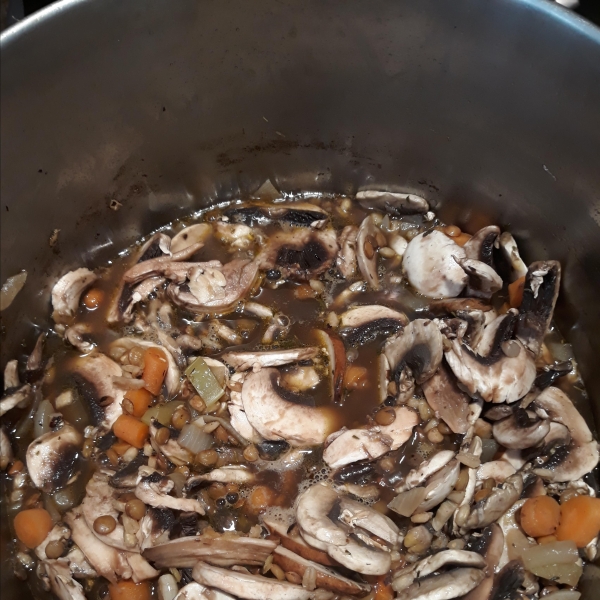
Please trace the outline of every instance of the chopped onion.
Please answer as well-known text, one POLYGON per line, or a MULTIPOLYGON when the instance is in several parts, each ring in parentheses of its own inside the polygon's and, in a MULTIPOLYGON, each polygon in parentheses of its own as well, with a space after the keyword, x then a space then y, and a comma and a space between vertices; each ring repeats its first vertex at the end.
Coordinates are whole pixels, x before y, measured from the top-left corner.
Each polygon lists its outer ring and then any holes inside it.
POLYGON ((186 369, 185 373, 191 383, 205 403, 208 411, 212 410, 218 401, 224 394, 224 390, 205 360, 200 356, 186 369))
POLYGON ((184 403, 178 399, 167 403, 151 407, 144 414, 141 419, 146 425, 150 425, 152 419, 156 419, 160 424, 167 427, 170 426, 172 416, 176 409, 184 403))
POLYGON ((17 295, 21 290, 25 284, 27 277, 27 271, 22 271, 16 275, 9 277, 2 286, 0 293, 0 311, 4 310, 10 306, 17 295))
POLYGON ((50 422, 55 412, 55 410, 51 403, 47 400, 42 400, 34 416, 34 438, 37 438, 50 431, 50 422))
POLYGON ((180 446, 185 448, 194 454, 196 454, 211 447, 213 443, 214 439, 211 435, 206 433, 193 423, 188 423, 182 429, 180 435, 177 440, 180 446))
POLYGON ((544 600, 577 600, 581 597, 581 593, 577 591, 573 590, 557 590, 544 596, 544 600))
POLYGON ((533 546, 529 548, 521 555, 525 568, 537 576, 553 580, 559 583, 575 586, 582 574, 582 567, 577 548, 573 541, 562 541, 533 546))
POLYGON ((426 491, 424 487, 417 487, 399 494, 388 504, 388 508, 405 517, 410 517, 421 503, 422 503, 426 495, 426 491))

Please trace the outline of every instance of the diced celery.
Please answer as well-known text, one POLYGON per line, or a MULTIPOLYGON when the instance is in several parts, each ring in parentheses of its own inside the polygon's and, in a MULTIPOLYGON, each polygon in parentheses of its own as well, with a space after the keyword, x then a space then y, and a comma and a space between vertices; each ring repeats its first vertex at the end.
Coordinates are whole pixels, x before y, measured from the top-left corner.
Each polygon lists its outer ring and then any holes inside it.
POLYGON ((165 404, 157 405, 150 408, 145 412, 141 419, 146 425, 150 425, 152 419, 155 419, 164 426, 170 426, 172 416, 176 409, 184 403, 180 400, 175 400, 165 404))
POLYGON ((211 410, 219 399, 223 396, 224 390, 219 384, 217 379, 203 358, 199 357, 184 371, 187 377, 206 404, 208 410, 211 410))

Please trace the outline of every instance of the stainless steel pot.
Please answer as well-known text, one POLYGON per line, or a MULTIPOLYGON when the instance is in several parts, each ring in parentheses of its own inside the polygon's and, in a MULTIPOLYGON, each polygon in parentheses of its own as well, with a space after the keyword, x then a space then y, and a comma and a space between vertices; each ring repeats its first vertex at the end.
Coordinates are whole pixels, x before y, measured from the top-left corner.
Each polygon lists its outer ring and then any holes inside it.
MULTIPOLYGON (((47 323, 49 281, 75 264, 98 265, 160 224, 216 201, 252 191, 268 176, 283 190, 313 189, 352 192, 361 184, 393 184, 425 194, 450 221, 476 226, 491 220, 515 231, 527 259, 560 258, 564 268, 564 287, 556 319, 575 349, 598 418, 600 408, 600 31, 555 5, 541 0, 261 0, 154 0, 150 2, 62 0, 2 35, 1 142, 1 279, 25 268, 30 276, 15 305, 1 315, 2 362, 30 347, 35 325, 47 323), (48 242, 57 229, 57 244, 48 242)), ((23 589, 2 585, 8 597, 25 598, 23 589)))

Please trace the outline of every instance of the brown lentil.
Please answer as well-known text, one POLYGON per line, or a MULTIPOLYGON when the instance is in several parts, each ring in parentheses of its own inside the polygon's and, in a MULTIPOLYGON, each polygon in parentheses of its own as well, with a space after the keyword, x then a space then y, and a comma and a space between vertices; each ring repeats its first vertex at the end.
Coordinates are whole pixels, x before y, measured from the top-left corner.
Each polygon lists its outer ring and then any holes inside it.
POLYGON ((190 422, 191 418, 190 414, 186 407, 180 405, 174 412, 172 416, 171 421, 173 427, 179 430, 183 428, 187 424, 190 422))
POLYGON ((439 443, 443 442, 444 438, 444 437, 439 431, 437 428, 432 428, 427 434, 428 439, 433 443, 439 443))
POLYGON ((160 427, 154 436, 156 441, 160 445, 166 444, 169 441, 171 433, 168 427, 160 427))
POLYGON ((62 556, 64 552, 65 548, 65 543, 61 540, 53 540, 46 545, 45 552, 48 559, 56 559, 62 556))
POLYGON ((190 475, 190 470, 187 466, 183 465, 176 468, 175 471, 176 472, 183 474, 183 476, 187 479, 190 475))
POLYGON ((363 245, 364 253, 367 259, 372 259, 375 253, 376 243, 375 239, 370 235, 366 237, 363 245))
POLYGON ((217 452, 213 449, 209 449, 199 452, 196 456, 196 461, 200 464, 204 466, 213 466, 218 460, 218 456, 217 452))
POLYGON ((200 413, 204 413, 206 409, 206 404, 204 400, 198 395, 194 395, 189 401, 189 405, 195 410, 200 413))
POLYGON ((109 515, 106 515, 99 517, 95 520, 93 525, 94 531, 100 535, 107 535, 111 533, 115 530, 117 523, 113 517, 109 515))
POLYGON ((133 403, 128 399, 124 399, 122 402, 122 408, 124 413, 127 414, 133 414, 134 408, 133 403))
POLYGON ((376 412, 375 416, 375 420, 379 425, 386 426, 392 424, 396 418, 396 414, 393 408, 389 407, 385 407, 387 408, 383 408, 376 412))
POLYGON ((467 468, 463 468, 460 472, 458 479, 454 487, 455 490, 460 491, 464 491, 468 485, 469 475, 469 471, 467 468))
POLYGON ((492 478, 488 478, 484 480, 482 485, 482 489, 493 489, 495 486, 495 480, 492 478))
POLYGON ((110 448, 106 451, 106 455, 109 460, 111 464, 111 465, 116 466, 119 464, 119 458, 115 450, 111 448, 110 448))
POLYGON ((440 421, 438 424, 437 428, 440 433, 445 436, 446 435, 450 435, 452 432, 450 428, 448 426, 444 421, 440 421))
POLYGON ((23 462, 17 459, 12 464, 8 471, 8 476, 13 476, 19 473, 23 470, 24 466, 23 462))
POLYGON ((222 497, 226 495, 226 488, 224 484, 220 483, 213 483, 208 489, 208 493, 211 498, 215 500, 222 497))
POLYGON ((255 462, 259 458, 259 454, 257 448, 253 445, 248 445, 243 451, 243 456, 247 461, 251 462, 255 462))
POLYGON ((229 439, 229 435, 226 429, 220 425, 215 429, 215 430, 213 434, 216 440, 222 443, 226 443, 229 439))
POLYGON ((387 242, 385 236, 382 232, 378 230, 376 233, 375 237, 376 243, 378 248, 386 246, 387 242))
POLYGON ((474 498, 474 502, 478 502, 485 499, 491 495, 491 490, 489 489, 481 489, 475 493, 474 498))
POLYGON ((139 499, 135 498, 128 501, 125 507, 125 511, 128 516, 133 519, 137 521, 141 520, 145 516, 146 512, 146 505, 139 499))

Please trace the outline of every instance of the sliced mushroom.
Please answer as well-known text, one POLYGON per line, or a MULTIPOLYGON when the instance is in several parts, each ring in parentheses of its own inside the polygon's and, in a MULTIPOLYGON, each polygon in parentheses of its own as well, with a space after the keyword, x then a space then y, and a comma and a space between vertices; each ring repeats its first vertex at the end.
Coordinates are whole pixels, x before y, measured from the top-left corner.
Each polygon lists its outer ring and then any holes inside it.
POLYGON ((456 261, 467 258, 465 251, 448 236, 438 230, 432 229, 413 238, 409 243, 403 258, 403 268, 410 283, 417 291, 426 296, 434 298, 454 298, 461 293, 468 281, 468 276, 456 261))
POLYGON ((206 587, 196 582, 191 582, 181 588, 173 599, 174 600, 235 600, 233 597, 217 590, 213 590, 218 594, 221 594, 222 598, 217 598, 214 594, 209 597, 204 592, 210 591, 206 587))
POLYGON ((214 223, 215 231, 215 238, 229 246, 229 252, 236 252, 239 250, 250 250, 256 242, 260 241, 260 236, 255 236, 255 231, 251 228, 243 224, 229 223, 218 221, 214 223))
POLYGON ((401 331, 388 339, 384 345, 383 352, 390 366, 391 378, 396 382, 398 399, 406 399, 412 395, 415 383, 421 384, 431 377, 437 370, 441 362, 443 354, 443 346, 442 335, 432 320, 418 319, 411 322, 401 331))
POLYGON ((357 266, 356 249, 356 244, 358 232, 358 228, 354 226, 346 226, 342 231, 339 238, 339 245, 340 249, 336 259, 336 264, 341 275, 346 279, 350 279, 355 275, 357 266))
POLYGON ((42 332, 38 337, 35 345, 33 350, 29 356, 26 365, 26 371, 31 372, 40 371, 42 367, 43 353, 44 344, 47 336, 47 332, 42 332))
POLYGON ((312 592, 300 586, 288 582, 242 572, 227 570, 199 561, 193 569, 192 576, 198 582, 204 585, 217 588, 240 598, 248 600, 309 600, 312 592))
POLYGON ((442 450, 433 455, 433 456, 419 465, 419 467, 411 470, 405 477, 403 482, 395 488, 398 493, 409 490, 421 484, 431 476, 439 471, 451 462, 455 456, 455 452, 448 450, 442 450))
POLYGON ((47 560, 42 563, 50 583, 50 587, 53 593, 61 600, 86 600, 82 585, 74 580, 67 560, 62 559, 60 560, 47 560))
POLYGON ((260 269, 265 270, 275 269, 280 271, 282 278, 305 280, 313 279, 331 267, 337 255, 338 247, 335 232, 331 230, 296 229, 289 232, 280 232, 270 237, 268 242, 257 257, 257 263, 260 269))
POLYGON ((494 479, 496 483, 502 483, 509 477, 516 473, 515 467, 505 460, 496 460, 483 463, 477 468, 477 481, 484 481, 487 479, 494 479))
POLYGON ((90 339, 91 327, 86 323, 77 323, 65 329, 64 337, 66 341, 76 348, 83 354, 88 354, 94 349, 95 345, 90 339))
POLYGON ((512 309, 505 314, 499 317, 487 325, 481 338, 475 349, 455 339, 451 341, 451 346, 445 353, 446 360, 457 378, 471 396, 481 396, 485 401, 494 403, 513 402, 525 396, 532 386, 536 375, 535 363, 531 354, 519 341, 511 339, 513 329, 517 319, 516 312, 512 309))
POLYGON ((428 404, 435 412, 437 418, 443 420, 455 434, 465 434, 469 426, 468 420, 469 412, 469 396, 457 387, 455 380, 446 366, 442 362, 432 377, 422 383, 422 388, 428 404))
POLYGON ((362 584, 342 576, 333 570, 315 562, 310 561, 281 546, 275 548, 273 555, 273 562, 278 565, 286 572, 294 572, 302 577, 308 568, 314 569, 316 576, 316 585, 318 588, 330 590, 337 593, 353 595, 366 594, 370 591, 370 585, 362 584))
POLYGON ((216 566, 227 567, 235 565, 262 566, 267 558, 277 546, 277 541, 258 538, 234 536, 230 533, 226 535, 211 533, 211 535, 188 536, 168 541, 144 550, 143 556, 158 568, 191 568, 200 560, 216 566))
POLYGON ((19 405, 23 406, 27 404, 31 401, 33 389, 30 384, 25 384, 20 388, 0 400, 0 417, 19 405))
POLYGON ((468 296, 486 299, 490 299, 493 294, 502 288, 503 282, 501 278, 491 266, 481 261, 469 258, 462 259, 458 258, 457 262, 465 272, 469 278, 465 293, 468 296))
POLYGON ((544 479, 555 482, 561 482, 577 480, 593 470, 599 462, 598 442, 594 438, 585 420, 564 392, 555 387, 549 387, 536 398, 535 405, 543 412, 543 416, 550 418, 553 422, 566 427, 570 435, 570 441, 562 452, 558 452, 544 463, 533 470, 544 479))
POLYGON ((561 269, 559 261, 542 261, 532 263, 527 272, 523 292, 523 298, 519 310, 519 318, 516 328, 516 337, 537 357, 545 335, 550 325, 559 291, 561 275, 561 269))
POLYGON ((453 489, 458 479, 460 472, 460 463, 456 460, 452 460, 445 466, 430 477, 425 484, 425 497, 415 512, 426 512, 438 505, 448 496, 453 489))
POLYGON ((509 477, 499 486, 493 489, 490 495, 481 501, 476 503, 471 511, 466 510, 466 506, 459 510, 455 517, 458 526, 465 530, 482 528, 490 524, 500 518, 515 502, 519 497, 523 489, 523 480, 521 474, 516 474, 509 477))
POLYGON ((264 516, 262 521, 268 528, 270 532, 280 538, 280 542, 283 547, 288 549, 306 559, 327 566, 336 566, 338 563, 330 558, 326 552, 317 549, 307 544, 299 533, 297 525, 290 526, 283 522, 275 518, 268 516, 264 516))
POLYGON ((493 268, 493 253, 497 238, 500 234, 500 229, 496 226, 486 226, 478 231, 465 243, 464 248, 467 258, 480 261, 493 268))
POLYGON ((280 374, 276 369, 265 368, 247 375, 242 388, 242 400, 247 419, 257 432, 267 440, 283 440, 295 447, 309 446, 323 443, 327 437, 335 427, 335 416, 325 407, 316 407, 298 403, 299 396, 285 390, 279 385, 280 374))
POLYGON ((481 569, 473 568, 459 568, 438 575, 434 575, 421 580, 417 580, 405 589, 400 589, 397 594, 396 600, 448 600, 461 597, 468 593, 480 583, 484 577, 484 573, 481 569))
POLYGON ((350 308, 340 316, 339 333, 350 345, 362 345, 370 342, 380 335, 388 336, 401 330, 409 321, 405 314, 381 305, 364 305, 350 308))
POLYGON ((344 566, 363 574, 378 575, 384 574, 390 569, 391 557, 388 549, 369 536, 373 534, 395 546, 399 539, 398 529, 392 521, 371 508, 349 500, 340 496, 334 489, 323 483, 317 483, 304 492, 298 497, 296 505, 296 515, 301 534, 308 544, 327 553, 330 557, 344 566), (344 526, 354 535, 348 535, 344 526))
POLYGON ((86 268, 79 268, 62 276, 54 286, 52 290, 52 305, 53 309, 52 318, 57 323, 64 323, 75 316, 82 293, 98 279, 98 275, 86 268))
POLYGON ((492 430, 494 438, 498 443, 507 448, 512 449, 523 449, 535 447, 545 438, 550 429, 550 424, 548 420, 540 419, 534 412, 518 407, 513 412, 511 416, 505 419, 497 421, 493 424, 492 430))
POLYGON ((499 246, 505 258, 508 262, 511 268, 511 281, 514 281, 527 274, 527 267, 521 258, 519 252, 516 242, 513 237, 509 232, 503 232, 499 238, 499 246))
POLYGON ((150 442, 152 446, 157 452, 157 454, 162 454, 168 458, 172 463, 178 466, 187 465, 193 461, 194 455, 188 450, 180 445, 177 440, 170 437, 165 443, 161 444, 157 441, 156 436, 158 432, 163 426, 154 419, 153 418, 150 427, 150 442))
POLYGON ((186 488, 190 489, 194 485, 198 482, 206 481, 211 482, 229 483, 246 484, 254 482, 256 478, 256 474, 245 466, 241 465, 226 465, 212 470, 205 474, 192 476, 186 481, 186 488))
POLYGON ((329 367, 330 381, 332 392, 332 399, 334 403, 340 403, 343 401, 344 383, 344 378, 347 362, 347 357, 344 342, 332 331, 316 329, 315 332, 317 338, 323 345, 329 358, 329 367))
POLYGON ((175 510, 195 512, 201 515, 205 514, 204 508, 199 501, 191 498, 179 498, 168 495, 174 488, 174 481, 147 467, 142 467, 139 471, 137 484, 135 490, 136 497, 146 504, 150 506, 162 508, 169 508, 175 510))
MULTIPOLYGON (((254 285, 258 274, 258 263, 246 259, 235 259, 222 266, 198 266, 202 263, 187 263, 193 265, 184 275, 178 274, 178 281, 170 284, 167 288, 167 295, 176 304, 193 312, 212 313, 220 313, 231 312, 254 285)), ((164 274, 169 278, 173 278, 173 274, 168 271, 164 274)))
POLYGON ((373 190, 364 190, 356 193, 356 200, 364 207, 369 208, 378 209, 395 216, 418 214, 426 213, 429 209, 429 204, 425 199, 415 194, 373 190))
POLYGON ((172 530, 176 523, 176 519, 174 513, 169 509, 162 509, 153 507, 149 507, 145 514, 139 522, 139 529, 136 535, 136 538, 139 544, 139 548, 142 553, 147 549, 153 547, 166 543, 172 530))
POLYGON ((170 243, 170 251, 173 253, 177 253, 194 245, 206 242, 211 232, 211 228, 209 224, 205 223, 200 223, 185 227, 173 237, 170 243))
POLYGON ((66 422, 63 427, 57 431, 52 431, 43 435, 35 440, 28 446, 26 454, 27 469, 32 481, 37 488, 45 492, 52 492, 65 486, 76 478, 78 474, 79 452, 83 442, 83 437, 77 430, 66 422))
POLYGON ((122 413, 122 401, 125 394, 124 390, 115 385, 113 379, 124 376, 121 367, 105 355, 100 353, 94 353, 74 359, 71 365, 73 375, 79 391, 85 400, 90 410, 93 421, 105 429, 110 429, 115 421, 122 413))
POLYGON ((294 226, 309 227, 318 228, 322 227, 328 217, 328 212, 316 205, 307 202, 281 203, 268 205, 266 208, 267 213, 273 221, 287 223, 294 226))
POLYGON ((0 429, 0 471, 4 471, 13 460, 13 452, 11 442, 9 437, 3 425, 0 429))
POLYGON ((4 390, 20 387, 20 382, 18 370, 18 361, 14 359, 7 362, 5 367, 4 374, 4 390))
POLYGON ((155 348, 161 350, 168 363, 168 369, 165 378, 165 385, 168 397, 173 397, 178 390, 181 376, 180 371, 172 355, 167 349, 160 345, 149 341, 134 337, 122 337, 111 343, 111 349, 118 348, 122 348, 129 351, 136 347, 140 347, 145 349, 150 348, 155 348))
POLYGON ((379 231, 375 224, 372 215, 368 215, 363 221, 358 231, 356 243, 357 260, 359 269, 362 275, 369 285, 375 290, 379 290, 381 287, 377 270, 377 249, 378 245, 376 239, 379 231))
POLYGON ((319 351, 319 347, 306 347, 293 349, 252 352, 229 352, 222 355, 222 360, 237 371, 244 371, 258 368, 280 366, 300 361, 312 359, 316 357, 319 351))

